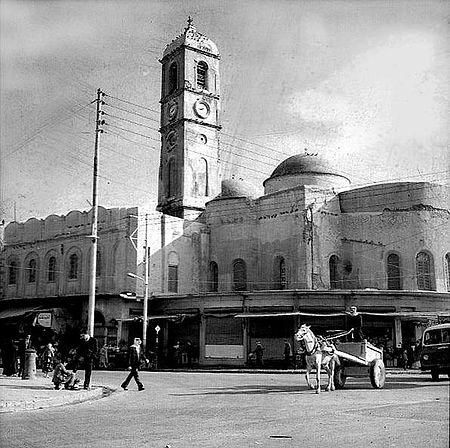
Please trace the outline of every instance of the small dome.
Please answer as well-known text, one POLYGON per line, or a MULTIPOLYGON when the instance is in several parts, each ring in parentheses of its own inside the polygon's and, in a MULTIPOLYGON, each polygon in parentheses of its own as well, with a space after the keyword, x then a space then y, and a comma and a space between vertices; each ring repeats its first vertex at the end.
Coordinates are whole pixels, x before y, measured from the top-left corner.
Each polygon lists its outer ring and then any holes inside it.
POLYGON ((279 164, 270 177, 264 181, 265 194, 272 193, 304 185, 313 185, 324 188, 339 187, 344 187, 350 184, 349 179, 337 172, 325 161, 316 155, 308 154, 299 154, 290 157, 279 164))
POLYGON ((175 39, 169 44, 167 46, 163 54, 163 58, 171 53, 179 47, 184 46, 191 47, 211 54, 219 57, 219 52, 217 47, 214 42, 204 35, 196 31, 196 29, 192 23, 192 19, 190 17, 188 20, 188 25, 185 29, 183 33, 175 39))
POLYGON ((220 195, 216 199, 246 198, 254 198, 258 196, 256 189, 250 184, 242 180, 230 179, 226 179, 222 181, 222 182, 220 195))

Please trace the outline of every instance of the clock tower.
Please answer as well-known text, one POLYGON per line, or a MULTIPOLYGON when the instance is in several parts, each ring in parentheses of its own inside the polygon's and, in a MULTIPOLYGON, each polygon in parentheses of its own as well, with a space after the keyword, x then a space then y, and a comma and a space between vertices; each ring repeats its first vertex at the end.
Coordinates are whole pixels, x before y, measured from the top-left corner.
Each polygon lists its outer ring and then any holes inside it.
POLYGON ((157 210, 163 213, 181 218, 194 219, 204 210, 205 204, 219 193, 219 132, 221 128, 219 124, 219 64, 220 56, 216 45, 208 38, 195 30, 190 17, 184 32, 167 46, 160 61, 162 65, 161 119, 161 149, 159 175, 158 202, 157 210))

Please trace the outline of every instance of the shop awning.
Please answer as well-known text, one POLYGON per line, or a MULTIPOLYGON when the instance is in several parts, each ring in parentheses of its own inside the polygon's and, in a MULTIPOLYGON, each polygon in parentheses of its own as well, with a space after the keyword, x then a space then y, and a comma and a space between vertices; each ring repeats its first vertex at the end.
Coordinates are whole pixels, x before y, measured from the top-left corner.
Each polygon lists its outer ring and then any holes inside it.
POLYGON ((339 313, 320 314, 318 313, 296 312, 282 312, 274 313, 246 313, 238 314, 233 317, 238 318, 249 318, 272 317, 280 317, 299 316, 322 317, 333 317, 342 316, 346 314, 341 312, 339 313))
MULTIPOLYGON (((450 317, 450 311, 438 312, 424 312, 405 311, 401 312, 387 312, 383 313, 363 312, 359 312, 359 314, 367 316, 388 317, 400 317, 414 319, 428 319, 440 317, 450 317)), ((325 313, 292 312, 282 312, 278 313, 244 313, 235 315, 234 318, 256 318, 279 317, 299 316, 320 317, 326 318, 331 317, 345 316, 348 313, 342 312, 325 314, 325 313)))
MULTIPOLYGON (((147 317, 147 321, 154 320, 179 320, 183 319, 188 315, 184 314, 178 314, 176 315, 152 315, 147 317)), ((130 322, 143 319, 143 316, 135 316, 135 317, 120 319, 115 319, 119 322, 130 322)))
POLYGON ((4 310, 0 311, 0 319, 4 319, 23 316, 32 312, 41 311, 41 307, 22 307, 18 308, 11 308, 4 310))

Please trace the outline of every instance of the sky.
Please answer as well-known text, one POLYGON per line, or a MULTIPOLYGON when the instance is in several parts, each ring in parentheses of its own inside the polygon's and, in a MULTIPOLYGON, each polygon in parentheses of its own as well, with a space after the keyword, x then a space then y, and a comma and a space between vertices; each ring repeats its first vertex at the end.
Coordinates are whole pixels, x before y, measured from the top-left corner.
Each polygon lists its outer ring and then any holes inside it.
POLYGON ((87 210, 91 207, 96 93, 98 87, 105 93, 106 133, 100 135, 99 182, 99 203, 105 207, 151 205, 156 202, 159 159, 159 110, 161 67, 159 61, 166 45, 183 31, 190 14, 198 31, 213 40, 220 50, 221 106, 223 176, 243 178, 259 187, 283 159, 308 150, 331 162, 338 171, 351 179, 353 187, 382 182, 405 181, 430 181, 449 185, 450 161, 448 146, 448 21, 449 13, 446 1, 357 0, 337 1, 254 0, 144 1, 17 1, 1 0, 0 47, 1 52, 0 121, 1 140, 0 219, 24 221, 32 217, 43 218, 51 214, 65 214, 74 209, 87 210))

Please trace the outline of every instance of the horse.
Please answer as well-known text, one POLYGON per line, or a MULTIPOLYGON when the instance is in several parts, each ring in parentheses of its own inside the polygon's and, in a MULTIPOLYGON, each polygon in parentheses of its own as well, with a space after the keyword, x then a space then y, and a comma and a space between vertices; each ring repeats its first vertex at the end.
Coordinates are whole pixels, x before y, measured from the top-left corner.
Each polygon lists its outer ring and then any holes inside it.
POLYGON ((306 353, 306 381, 310 389, 314 389, 314 387, 310 381, 310 372, 315 367, 316 371, 317 384, 316 393, 319 394, 321 390, 320 381, 320 376, 321 368, 324 368, 328 375, 328 383, 325 391, 331 391, 335 390, 334 379, 335 365, 339 366, 340 362, 338 356, 333 353, 334 349, 334 345, 328 342, 323 338, 314 336, 314 334, 306 324, 302 324, 301 326, 295 334, 296 340, 304 344, 304 350, 306 353))

